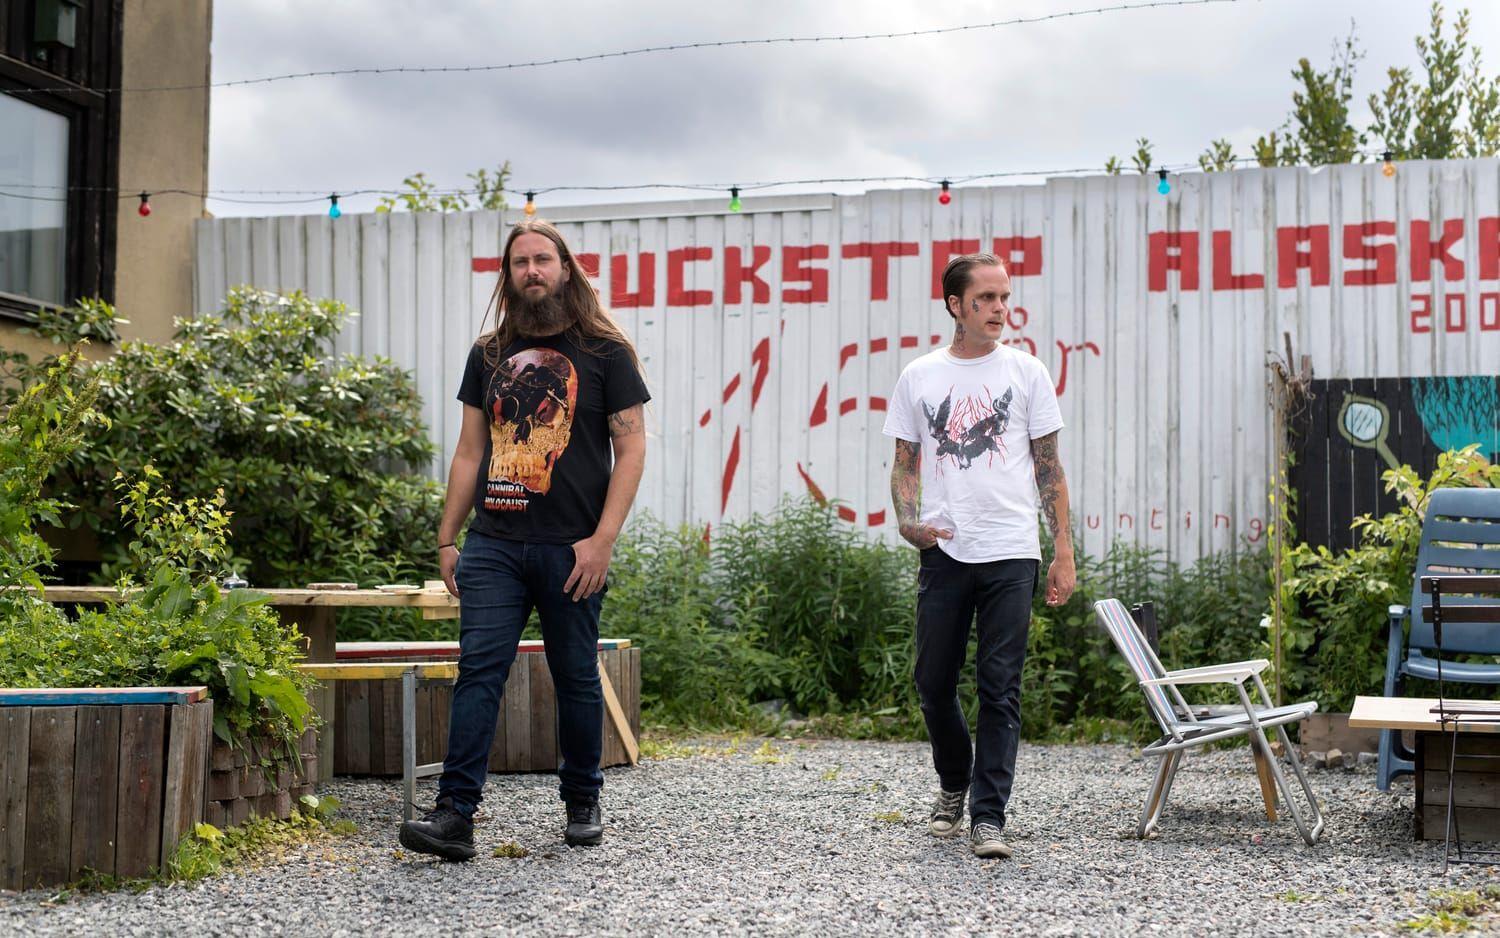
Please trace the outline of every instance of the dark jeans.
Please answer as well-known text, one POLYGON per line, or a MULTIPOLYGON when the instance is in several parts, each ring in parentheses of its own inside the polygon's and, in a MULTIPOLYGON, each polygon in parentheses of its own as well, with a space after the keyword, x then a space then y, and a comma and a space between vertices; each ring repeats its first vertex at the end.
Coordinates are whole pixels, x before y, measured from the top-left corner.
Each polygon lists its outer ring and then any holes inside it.
POLYGON ((970 824, 988 822, 1004 828, 1006 807, 1012 787, 1020 726, 1020 685, 1039 562, 1028 558, 972 564, 956 561, 935 547, 921 551, 918 585, 915 680, 932 747, 934 764, 943 790, 958 791, 970 784, 970 824), (971 745, 970 732, 956 690, 965 661, 971 625, 978 620, 977 680, 979 704, 976 742, 971 745))
POLYGON ((459 673, 452 697, 447 755, 439 787, 439 800, 446 798, 465 815, 471 815, 481 800, 502 692, 523 630, 534 607, 539 613, 548 665, 556 692, 561 796, 566 801, 596 798, 602 786, 603 697, 597 666, 598 627, 603 591, 575 603, 562 589, 576 561, 572 546, 520 542, 495 538, 470 530, 458 563, 455 579, 461 594, 459 673))

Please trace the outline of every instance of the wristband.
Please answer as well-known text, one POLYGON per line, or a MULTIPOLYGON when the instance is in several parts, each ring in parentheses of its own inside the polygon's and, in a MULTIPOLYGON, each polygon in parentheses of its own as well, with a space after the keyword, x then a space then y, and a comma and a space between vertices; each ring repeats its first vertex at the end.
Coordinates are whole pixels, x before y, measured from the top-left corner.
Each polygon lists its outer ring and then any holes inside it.
POLYGON ((452 547, 456 549, 456 543, 450 542, 451 543, 442 544, 438 545, 438 550, 440 551, 445 548, 452 547))

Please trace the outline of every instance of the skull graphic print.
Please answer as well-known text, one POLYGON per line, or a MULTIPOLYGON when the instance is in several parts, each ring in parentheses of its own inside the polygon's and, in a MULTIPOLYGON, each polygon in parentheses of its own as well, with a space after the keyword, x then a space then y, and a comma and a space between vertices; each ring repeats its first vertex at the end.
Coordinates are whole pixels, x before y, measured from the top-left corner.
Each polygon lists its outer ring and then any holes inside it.
POLYGON ((578 393, 578 375, 569 359, 555 350, 534 347, 518 353, 505 360, 496 371, 490 405, 491 458, 489 462, 484 506, 490 510, 525 511, 532 495, 546 495, 550 489, 554 467, 569 443, 578 393))

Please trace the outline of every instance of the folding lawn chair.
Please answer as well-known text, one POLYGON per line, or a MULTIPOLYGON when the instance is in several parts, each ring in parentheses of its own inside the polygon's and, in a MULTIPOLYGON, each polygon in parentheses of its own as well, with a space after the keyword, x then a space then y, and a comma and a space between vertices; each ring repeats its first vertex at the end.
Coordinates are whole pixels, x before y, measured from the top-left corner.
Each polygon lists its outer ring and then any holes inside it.
POLYGON ((1162 759, 1137 828, 1137 837, 1146 838, 1157 825, 1177 770, 1187 749, 1218 740, 1249 735, 1253 755, 1267 768, 1303 839, 1313 845, 1324 830, 1324 819, 1300 761, 1284 727, 1316 712, 1318 704, 1313 701, 1278 707, 1273 705, 1259 673, 1270 665, 1264 659, 1166 672, 1122 602, 1111 598, 1095 604, 1096 615, 1132 669, 1144 693, 1149 709, 1163 731, 1163 737, 1144 748, 1143 754, 1162 759), (1176 686, 1188 684, 1233 684, 1241 701, 1238 707, 1216 708, 1214 715, 1201 717, 1185 701, 1176 686), (1274 727, 1301 787, 1313 822, 1309 825, 1263 733, 1274 727), (1245 683, 1252 680, 1262 704, 1253 702, 1245 683))

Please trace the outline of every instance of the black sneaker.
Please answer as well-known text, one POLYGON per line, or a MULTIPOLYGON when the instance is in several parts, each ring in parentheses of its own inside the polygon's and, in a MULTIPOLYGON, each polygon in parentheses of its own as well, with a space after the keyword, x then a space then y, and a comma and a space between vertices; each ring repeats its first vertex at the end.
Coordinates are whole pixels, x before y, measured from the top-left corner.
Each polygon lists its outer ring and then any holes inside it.
POLYGON ((565 832, 565 842, 570 846, 591 846, 601 844, 603 837, 602 815, 597 799, 568 802, 567 807, 567 815, 568 821, 565 832))
POLYGON ((940 789, 935 797, 929 820, 929 832, 936 837, 952 837, 961 831, 967 787, 955 792, 940 789))
POLYGON ((974 855, 981 858, 1010 858, 1013 853, 1012 848, 1002 840, 1000 827, 988 822, 980 822, 973 825, 971 832, 971 848, 974 855))
POLYGON ((419 820, 402 822, 399 833, 399 841, 405 847, 416 852, 439 856, 449 860, 468 860, 476 855, 473 838, 473 825, 471 820, 458 811, 449 802, 443 801, 419 820))

